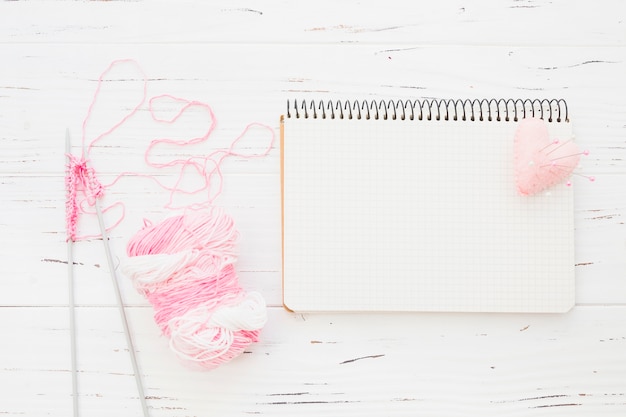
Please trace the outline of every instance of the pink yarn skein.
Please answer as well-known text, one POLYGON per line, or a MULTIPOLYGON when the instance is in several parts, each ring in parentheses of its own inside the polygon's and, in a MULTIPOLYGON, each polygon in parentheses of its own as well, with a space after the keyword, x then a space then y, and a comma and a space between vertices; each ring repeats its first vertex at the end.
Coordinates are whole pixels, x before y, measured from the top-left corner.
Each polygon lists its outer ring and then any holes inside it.
POLYGON ((172 350, 185 362, 197 364, 204 368, 213 368, 240 355, 250 343, 258 341, 258 335, 266 320, 265 302, 259 294, 245 291, 240 287, 234 265, 235 257, 234 248, 238 234, 234 228, 233 220, 222 210, 214 207, 197 212, 171 217, 154 226, 149 224, 130 239, 127 248, 129 259, 123 270, 131 279, 136 289, 144 295, 154 307, 154 318, 164 335, 169 338, 172 350))

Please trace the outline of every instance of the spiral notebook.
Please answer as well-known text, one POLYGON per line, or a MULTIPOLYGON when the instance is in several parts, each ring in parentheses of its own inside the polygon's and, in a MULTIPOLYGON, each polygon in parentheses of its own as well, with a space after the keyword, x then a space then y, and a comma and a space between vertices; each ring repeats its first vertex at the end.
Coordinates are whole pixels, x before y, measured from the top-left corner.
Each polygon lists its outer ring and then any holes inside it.
POLYGON ((519 196, 513 183, 512 154, 514 132, 521 118, 531 116, 546 120, 551 137, 571 140, 572 132, 564 100, 417 100, 413 101, 289 102, 286 114, 281 119, 281 162, 283 241, 283 304, 291 311, 453 311, 476 312, 565 312, 574 305, 574 242, 573 187, 561 183, 533 196, 519 196))

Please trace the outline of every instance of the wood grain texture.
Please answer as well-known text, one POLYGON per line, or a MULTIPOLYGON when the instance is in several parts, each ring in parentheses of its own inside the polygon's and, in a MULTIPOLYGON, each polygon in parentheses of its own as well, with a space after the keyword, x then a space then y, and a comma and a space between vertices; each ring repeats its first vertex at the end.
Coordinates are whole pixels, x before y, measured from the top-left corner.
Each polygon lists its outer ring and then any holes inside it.
MULTIPOLYGON (((296 3, 269 1, 247 3, 187 1, 175 2, 0 2, 0 167, 0 334, 0 416, 67 416, 71 413, 63 177, 65 128, 71 128, 75 153, 80 151, 80 128, 100 73, 113 59, 136 58, 149 77, 148 95, 168 93, 211 104, 219 126, 207 144, 183 150, 163 146, 155 157, 188 156, 225 148, 252 120, 277 128, 288 99, 482 98, 487 97, 566 98, 578 144, 591 152, 577 172, 598 177, 594 184, 576 176, 576 308, 566 315, 482 314, 290 314, 281 308, 280 269, 279 151, 276 145, 266 159, 250 161, 233 158, 224 165, 224 192, 217 202, 233 215, 241 234, 238 268, 243 286, 260 291, 268 301, 270 319, 258 344, 232 363, 211 372, 189 371, 175 360, 153 322, 151 309, 125 279, 121 280, 152 416, 337 415, 595 415, 620 416, 626 413, 626 207, 626 3, 618 0, 588 1, 509 0, 422 2, 418 3, 361 1, 296 3)), ((141 415, 100 239, 79 242, 75 248, 81 415, 141 415)), ((146 144, 156 137, 190 137, 204 127, 208 119, 198 112, 169 128, 153 123, 144 110, 93 150, 93 163, 107 182, 129 168, 171 180, 173 172, 148 170, 142 160, 146 144)), ((124 178, 107 195, 105 205, 120 200, 126 204, 126 219, 110 236, 117 263, 123 259, 125 243, 147 218, 155 222, 171 213, 163 208, 168 196, 142 178, 124 178)), ((90 136, 106 128, 137 101, 138 76, 129 67, 118 82, 110 82, 90 124, 90 136)), ((95 219, 87 217, 84 230, 95 230, 95 219)))
POLYGON ((72 2, 50 3, 43 1, 4 5, 1 22, 10 43, 29 42, 100 43, 104 41, 119 43, 317 43, 376 43, 387 41, 414 44, 516 45, 541 45, 548 44, 573 46, 588 45, 624 45, 626 37, 623 27, 626 8, 621 2, 605 0, 596 3, 580 0, 571 1, 521 0, 466 2, 459 1, 421 2, 412 6, 397 0, 381 3, 350 0, 338 5, 331 0, 324 0, 303 4, 278 0, 258 2, 248 5, 237 5, 225 0, 219 0, 207 4, 190 1, 177 2, 176 7, 167 2, 72 2))
MULTIPOLYGON (((128 308, 147 391, 148 401, 153 416, 224 415, 319 415, 325 413, 348 415, 414 415, 421 412, 438 416, 477 414, 492 415, 513 414, 539 416, 556 412, 548 409, 563 407, 568 415, 619 415, 626 404, 624 384, 626 338, 621 335, 626 324, 625 307, 578 307, 565 315, 413 314, 327 314, 293 315, 281 309, 270 309, 270 325, 262 332, 262 340, 233 363, 211 372, 188 371, 170 355, 165 339, 159 337, 148 308, 128 308)), ((69 362, 63 350, 68 348, 66 309, 33 307, 14 317, 14 309, 0 309, 0 330, 22 337, 3 347, 4 353, 0 359, 0 376, 12 382, 11 391, 19 395, 3 400, 3 413, 61 416, 70 414, 69 362), (46 340, 45 346, 28 340, 46 340)), ((78 312, 80 403, 85 415, 104 416, 113 412, 131 416, 140 414, 129 362, 115 308, 81 307, 78 312)))

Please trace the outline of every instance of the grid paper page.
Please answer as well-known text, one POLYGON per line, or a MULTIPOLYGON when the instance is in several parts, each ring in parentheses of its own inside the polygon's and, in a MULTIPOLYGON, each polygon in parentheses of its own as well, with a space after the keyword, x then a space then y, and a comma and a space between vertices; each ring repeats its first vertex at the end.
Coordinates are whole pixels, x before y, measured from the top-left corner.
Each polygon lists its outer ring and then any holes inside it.
MULTIPOLYGON (((568 310, 574 304, 574 236, 572 187, 557 185, 535 196, 518 196, 513 183, 512 153, 516 122, 314 119, 285 118, 283 129, 283 295, 286 308, 296 311, 448 311, 559 312, 568 310)), ((570 123, 550 123, 551 138, 572 138, 570 123)))

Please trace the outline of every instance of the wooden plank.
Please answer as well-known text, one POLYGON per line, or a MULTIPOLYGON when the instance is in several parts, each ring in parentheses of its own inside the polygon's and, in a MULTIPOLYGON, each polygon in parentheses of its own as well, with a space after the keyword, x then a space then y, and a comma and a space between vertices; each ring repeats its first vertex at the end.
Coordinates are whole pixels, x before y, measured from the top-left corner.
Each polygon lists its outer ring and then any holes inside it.
MULTIPOLYGON (((0 305, 62 305, 67 303, 67 262, 65 244, 65 216, 63 178, 50 176, 17 176, 13 177, 0 177, 4 199, 3 206, 3 219, 0 223, 0 232, 9 243, 0 254, 0 261, 3 265, 3 278, 0 282, 0 305)), ((240 255, 237 265, 242 284, 247 288, 261 290, 272 304, 280 305, 281 296, 280 265, 280 221, 278 172, 275 176, 261 175, 234 175, 228 178, 228 186, 218 202, 234 220, 240 233, 238 250, 240 255)), ((104 202, 103 207, 119 198, 124 201, 126 213, 125 221, 109 235, 117 264, 125 259, 125 246, 129 239, 142 227, 146 218, 154 223, 181 213, 162 209, 168 198, 164 194, 145 189, 141 186, 133 187, 132 183, 121 194, 113 193, 104 202)), ((114 300, 102 242, 99 238, 76 243, 74 256, 77 303, 84 305, 112 305, 114 300)), ((126 278, 120 275, 120 279, 126 299, 131 304, 146 304, 134 290, 126 278)), ((84 233, 99 233, 95 216, 83 215, 84 233)), ((108 224, 114 224, 117 214, 106 216, 108 224)))
MULTIPOLYGON (((285 112, 287 99, 381 99, 514 97, 519 98, 566 98, 579 144, 592 152, 582 165, 582 172, 588 174, 623 173, 626 150, 623 141, 626 109, 622 98, 626 92, 626 48, 498 47, 472 47, 466 46, 405 48, 397 44, 371 45, 247 45, 210 45, 208 59, 206 44, 176 45, 164 44, 130 45, 104 44, 95 49, 89 45, 0 44, 0 52, 11 65, 0 67, 0 142, 4 150, 0 156, 0 173, 58 174, 64 161, 64 132, 68 126, 72 133, 75 154, 80 151, 81 126, 96 87, 96 79, 112 60, 125 56, 135 57, 149 77, 148 96, 167 93, 211 104, 218 126, 207 143, 184 149, 166 145, 156 148, 156 160, 194 155, 205 155, 213 149, 226 149, 250 122, 262 122, 277 131, 279 116, 285 112)), ((92 155, 94 166, 101 172, 145 171, 144 153, 151 140, 159 138, 191 138, 206 131, 208 118, 200 112, 192 112, 173 127, 157 123, 148 118, 147 105, 123 127, 97 144, 92 155)), ((126 81, 105 83, 101 98, 88 125, 87 140, 92 139, 109 128, 139 102, 141 94, 140 74, 131 66, 121 66, 112 78, 126 81)), ((227 172, 276 172, 279 152, 274 148, 267 159, 244 162, 235 158, 226 165, 227 172)), ((265 148, 269 132, 255 131, 248 141, 252 150, 259 151, 265 148)), ((162 105, 163 114, 173 115, 173 105, 162 105)))
MULTIPOLYGON (((262 334, 261 342, 249 347, 246 354, 211 372, 192 371, 181 365, 172 355, 153 322, 148 308, 128 308, 152 416, 227 415, 318 415, 322 413, 366 415, 426 413, 433 416, 518 414, 536 417, 559 411, 574 415, 620 415, 626 412, 626 333, 626 307, 578 307, 566 315, 417 314, 327 314, 293 315, 279 308, 270 309, 269 322, 262 334)), ((0 345, 0 387, 4 393, 0 413, 27 416, 67 416, 71 409, 66 308, 1 308, 0 329, 8 342, 0 345)), ((141 415, 117 311, 113 307, 99 308, 82 307, 77 312, 80 405, 82 415, 105 416, 114 410, 128 416, 141 415)))
MULTIPOLYGON (((62 305, 67 304, 64 201, 63 178, 54 176, 0 176, 4 201, 0 232, 8 243, 0 255, 4 276, 0 283, 0 305, 62 305)), ((623 255, 623 239, 625 232, 626 207, 615 192, 624 182, 623 175, 602 175, 594 184, 576 177, 576 201, 575 205, 577 297, 577 304, 626 304, 626 259, 623 255)), ((261 290, 270 305, 281 305, 280 213, 279 178, 277 172, 271 175, 235 174, 227 176, 224 195, 216 202, 233 217, 240 233, 238 269, 243 287, 261 290)), ((162 192, 147 187, 145 181, 131 182, 123 188, 115 191, 105 199, 105 206, 120 200, 125 204, 126 217, 122 224, 111 232, 111 246, 119 262, 125 260, 125 244, 143 225, 144 218, 155 223, 178 213, 162 209, 168 197, 162 192)), ((114 304, 101 240, 78 242, 75 247, 75 264, 77 303, 85 305, 114 304)), ((124 295, 131 304, 145 304, 122 276, 124 295)), ((83 216, 84 233, 98 233, 96 216, 83 216)), ((114 224, 116 215, 107 216, 109 224, 114 224)))
POLYGON ((103 41, 118 43, 198 43, 375 43, 392 41, 397 43, 447 45, 451 44, 480 45, 625 45, 626 41, 623 18, 625 11, 624 4, 618 1, 595 3, 580 0, 484 1, 479 3, 450 1, 427 2, 411 5, 401 1, 386 2, 383 6, 379 2, 346 1, 339 5, 331 0, 323 0, 304 4, 276 1, 262 1, 248 7, 222 0, 209 2, 182 1, 173 6, 167 3, 143 1, 133 2, 36 2, 3 3, 0 12, 0 26, 6 34, 5 42, 79 43, 99 43, 103 41))

